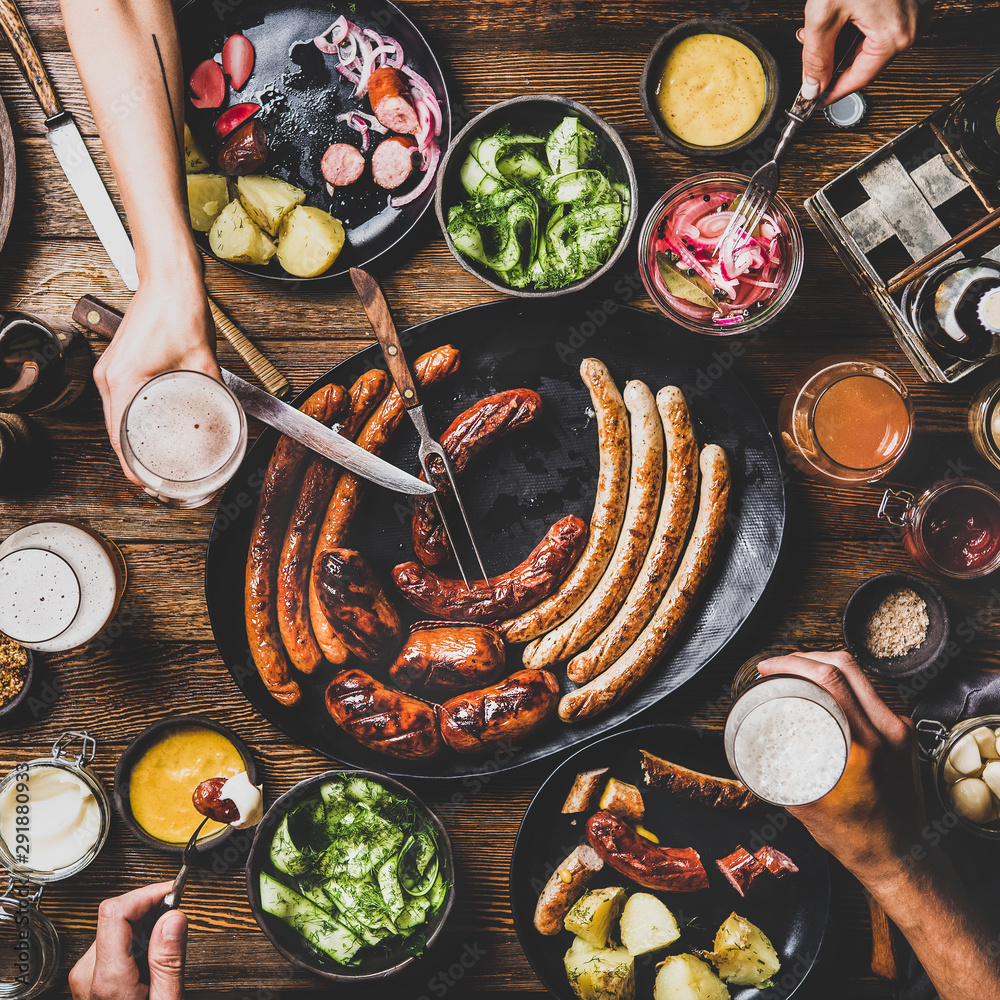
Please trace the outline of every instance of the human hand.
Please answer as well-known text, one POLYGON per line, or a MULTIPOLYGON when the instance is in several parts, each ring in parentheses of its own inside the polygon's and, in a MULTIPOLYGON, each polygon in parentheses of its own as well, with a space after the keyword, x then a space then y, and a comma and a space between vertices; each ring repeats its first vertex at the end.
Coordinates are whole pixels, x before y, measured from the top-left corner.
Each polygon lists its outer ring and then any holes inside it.
POLYGON ((798 33, 803 46, 803 97, 813 99, 829 84, 834 68, 834 47, 838 34, 845 23, 851 20, 864 35, 864 40, 852 63, 837 81, 825 102, 829 104, 869 84, 895 55, 909 47, 916 40, 918 0, 807 0, 805 7, 805 27, 798 33))
POLYGON ((95 941, 70 972, 69 984, 74 1000, 147 1000, 180 1000, 183 996, 183 976, 188 918, 181 912, 173 909, 160 917, 151 934, 148 950, 150 981, 148 985, 140 981, 138 968, 130 953, 134 930, 144 916, 162 900, 171 887, 170 881, 141 888, 102 902, 98 911, 98 921, 95 941))
POLYGON ((122 415, 135 394, 148 380, 165 371, 185 369, 202 372, 218 379, 221 375, 214 354, 215 331, 206 293, 200 274, 184 278, 164 268, 154 276, 142 281, 112 342, 106 349, 95 367, 94 378, 101 395, 109 438, 127 478, 138 485, 138 480, 128 469, 123 459, 119 440, 122 415))
POLYGON ((800 675, 821 685, 837 700, 850 724, 852 744, 845 772, 833 790, 815 803, 789 809, 807 828, 817 842, 837 858, 867 886, 901 875, 914 844, 919 843, 922 826, 922 803, 917 773, 916 743, 909 720, 897 715, 883 702, 852 656, 845 652, 803 652, 767 659, 757 667, 763 676, 780 673, 800 675))

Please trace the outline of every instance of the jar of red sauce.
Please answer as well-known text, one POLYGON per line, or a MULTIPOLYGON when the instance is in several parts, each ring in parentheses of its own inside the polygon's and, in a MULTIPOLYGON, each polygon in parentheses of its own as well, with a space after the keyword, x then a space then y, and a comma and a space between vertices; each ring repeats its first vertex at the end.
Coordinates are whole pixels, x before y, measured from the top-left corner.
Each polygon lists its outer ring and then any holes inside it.
POLYGON ((974 479, 963 478, 937 483, 916 499, 910 492, 886 490, 877 515, 904 529, 903 540, 912 558, 926 570, 957 579, 971 579, 985 576, 1000 568, 1000 493, 990 486, 974 479))

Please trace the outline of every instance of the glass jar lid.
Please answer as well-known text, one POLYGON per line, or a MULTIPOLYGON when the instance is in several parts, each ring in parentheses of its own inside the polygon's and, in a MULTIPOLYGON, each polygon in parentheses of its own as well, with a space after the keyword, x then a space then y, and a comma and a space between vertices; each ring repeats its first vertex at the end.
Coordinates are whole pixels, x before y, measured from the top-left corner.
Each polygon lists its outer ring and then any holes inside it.
POLYGON ((106 840, 110 825, 110 802, 101 781, 88 765, 96 753, 96 741, 85 732, 65 732, 55 741, 51 757, 37 759, 19 764, 0 782, 0 862, 18 877, 34 883, 45 883, 66 878, 88 866, 100 852, 106 840))
POLYGON ((28 1000, 42 993, 52 985, 58 970, 60 957, 60 944, 55 928, 37 906, 43 887, 36 887, 29 894, 17 891, 11 876, 6 890, 0 897, 0 1000, 28 1000))

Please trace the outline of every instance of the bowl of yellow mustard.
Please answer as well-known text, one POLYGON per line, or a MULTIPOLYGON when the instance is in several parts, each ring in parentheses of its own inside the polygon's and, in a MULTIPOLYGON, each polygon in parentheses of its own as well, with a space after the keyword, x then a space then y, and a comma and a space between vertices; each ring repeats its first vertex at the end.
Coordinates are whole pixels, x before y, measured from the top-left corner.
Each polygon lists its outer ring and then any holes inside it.
MULTIPOLYGON (((246 771, 251 784, 257 784, 257 766, 251 751, 243 741, 227 727, 203 716, 185 715, 167 717, 148 727, 129 744, 116 766, 114 789, 115 805, 125 824, 143 844, 168 853, 180 853, 205 817, 194 807, 192 795, 201 782, 214 777, 231 778, 246 771)), ((198 852, 212 852, 241 833, 247 849, 254 831, 239 831, 230 825, 209 820, 198 835, 198 852)))
POLYGON ((759 142, 771 124, 778 107, 780 80, 777 63, 758 38, 749 32, 722 18, 691 19, 674 25, 656 41, 647 59, 640 83, 640 100, 655 133, 672 149, 694 156, 726 157, 759 142))

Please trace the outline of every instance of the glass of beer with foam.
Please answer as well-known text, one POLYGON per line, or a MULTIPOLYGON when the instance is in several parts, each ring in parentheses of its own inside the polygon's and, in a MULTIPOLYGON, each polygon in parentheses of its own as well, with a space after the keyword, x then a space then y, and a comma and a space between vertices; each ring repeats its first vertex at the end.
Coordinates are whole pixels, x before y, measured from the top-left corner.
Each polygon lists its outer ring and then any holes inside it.
POLYGON ((247 442, 247 423, 242 407, 227 387, 204 373, 189 371, 170 371, 154 377, 137 392, 123 415, 120 434, 122 454, 128 467, 139 480, 148 494, 166 505, 181 508, 195 508, 208 503, 217 491, 229 481, 242 461, 247 442))

